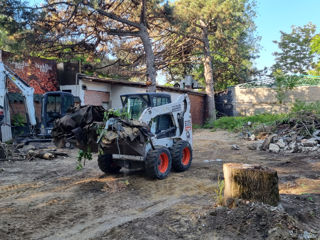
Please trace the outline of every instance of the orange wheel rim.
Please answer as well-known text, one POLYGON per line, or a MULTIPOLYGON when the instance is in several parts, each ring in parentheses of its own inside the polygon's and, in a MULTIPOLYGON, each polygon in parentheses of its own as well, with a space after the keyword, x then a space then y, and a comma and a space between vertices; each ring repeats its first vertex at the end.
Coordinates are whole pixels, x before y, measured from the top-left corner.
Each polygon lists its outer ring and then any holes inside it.
POLYGON ((191 153, 189 148, 187 147, 185 147, 182 152, 182 164, 184 165, 188 165, 190 161, 191 157, 191 153))
POLYGON ((161 173, 165 173, 167 171, 169 164, 169 159, 167 154, 166 153, 162 153, 159 158, 159 161, 158 168, 161 173))

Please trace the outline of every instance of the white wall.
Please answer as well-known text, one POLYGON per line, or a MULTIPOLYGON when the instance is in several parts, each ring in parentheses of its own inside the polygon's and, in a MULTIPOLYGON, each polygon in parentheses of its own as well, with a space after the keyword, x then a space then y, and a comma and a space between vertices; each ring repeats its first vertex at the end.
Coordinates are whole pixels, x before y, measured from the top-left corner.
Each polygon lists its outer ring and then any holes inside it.
POLYGON ((79 96, 79 86, 77 85, 61 85, 60 88, 61 91, 66 90, 71 90, 71 93, 75 96, 79 96))
POLYGON ((170 95, 171 95, 171 100, 172 102, 176 101, 177 98, 183 94, 179 93, 173 92, 168 92, 161 90, 157 90, 157 92, 161 92, 166 93, 170 95))
POLYGON ((122 107, 121 98, 120 100, 120 95, 124 94, 137 93, 142 93, 146 92, 146 89, 144 88, 131 86, 117 85, 112 85, 111 92, 111 102, 112 100, 111 107, 117 109, 118 109, 122 107))
MULTIPOLYGON (((95 82, 83 80, 79 80, 79 85, 64 85, 60 86, 61 91, 62 90, 71 90, 71 92, 74 96, 78 96, 81 100, 81 104, 84 104, 84 95, 85 93, 82 86, 86 84, 86 89, 89 90, 104 92, 110 92, 110 96, 111 104, 109 105, 112 108, 118 109, 122 107, 121 98, 120 100, 120 95, 134 93, 142 93, 146 92, 146 88, 131 86, 127 86, 119 84, 114 84, 95 82)), ((180 93, 172 92, 168 92, 161 90, 157 90, 157 92, 160 92, 167 93, 171 96, 171 100, 174 101, 182 94, 180 93)))

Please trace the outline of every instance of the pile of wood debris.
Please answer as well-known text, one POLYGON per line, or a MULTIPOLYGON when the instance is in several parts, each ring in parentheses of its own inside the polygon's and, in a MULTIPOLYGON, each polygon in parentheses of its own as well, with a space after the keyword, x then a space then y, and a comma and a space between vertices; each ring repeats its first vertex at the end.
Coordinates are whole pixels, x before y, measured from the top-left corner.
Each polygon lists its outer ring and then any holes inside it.
POLYGON ((0 161, 19 161, 26 160, 30 161, 35 159, 38 158, 42 159, 49 160, 56 158, 59 156, 67 157, 69 155, 68 154, 61 151, 59 151, 54 147, 47 146, 43 146, 40 144, 37 145, 37 147, 31 144, 26 145, 22 144, 12 144, 0 143, 0 161))
POLYGON ((97 152, 99 148, 104 149, 116 144, 115 148, 119 148, 119 142, 124 142, 131 143, 138 140, 141 143, 145 143, 146 139, 152 135, 147 125, 135 120, 128 120, 120 117, 118 113, 112 110, 106 110, 100 106, 92 106, 88 105, 72 109, 70 112, 60 119, 56 120, 52 133, 53 139, 56 146, 61 147, 72 144, 78 148, 87 151, 89 148, 91 152, 97 152))

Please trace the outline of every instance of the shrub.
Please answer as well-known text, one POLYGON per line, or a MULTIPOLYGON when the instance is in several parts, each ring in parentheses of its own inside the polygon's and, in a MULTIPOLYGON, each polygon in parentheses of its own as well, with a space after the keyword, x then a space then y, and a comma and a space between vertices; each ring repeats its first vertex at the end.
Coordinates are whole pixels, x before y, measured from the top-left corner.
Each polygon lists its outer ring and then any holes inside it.
POLYGON ((25 117, 22 115, 18 113, 16 114, 14 114, 11 121, 12 126, 17 127, 21 127, 25 125, 26 123, 25 117))
POLYGON ((207 128, 219 129, 223 129, 231 131, 238 131, 242 130, 243 126, 247 125, 249 121, 250 122, 252 123, 252 127, 255 127, 262 124, 270 125, 276 122, 277 121, 282 121, 285 119, 287 119, 288 115, 286 114, 275 114, 263 113, 265 114, 260 114, 252 116, 227 117, 222 117, 215 121, 208 122, 205 126, 207 128))

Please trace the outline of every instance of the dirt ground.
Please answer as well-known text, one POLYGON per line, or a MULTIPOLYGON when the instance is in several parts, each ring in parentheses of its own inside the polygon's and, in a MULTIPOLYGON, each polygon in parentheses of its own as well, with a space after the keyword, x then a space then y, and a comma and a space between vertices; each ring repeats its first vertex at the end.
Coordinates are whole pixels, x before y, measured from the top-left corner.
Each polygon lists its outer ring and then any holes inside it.
POLYGON ((240 139, 236 135, 223 131, 195 130, 194 135, 194 156, 192 166, 188 171, 181 173, 172 172, 166 180, 154 181, 147 179, 142 171, 123 171, 117 175, 105 175, 98 169, 96 160, 88 162, 83 170, 75 170, 77 150, 69 151, 70 157, 51 160, 18 161, 14 162, 4 161, 0 162, 0 239, 148 239, 307 239, 320 239, 320 157, 297 154, 281 155, 248 150, 246 146, 251 143, 240 139), (218 177, 222 178, 222 164, 228 162, 257 163, 278 170, 281 198, 281 206, 273 207, 259 203, 239 202, 239 207, 232 209, 215 206, 216 200, 215 188, 217 187, 218 177), (240 150, 231 150, 231 144, 239 144, 240 150))

